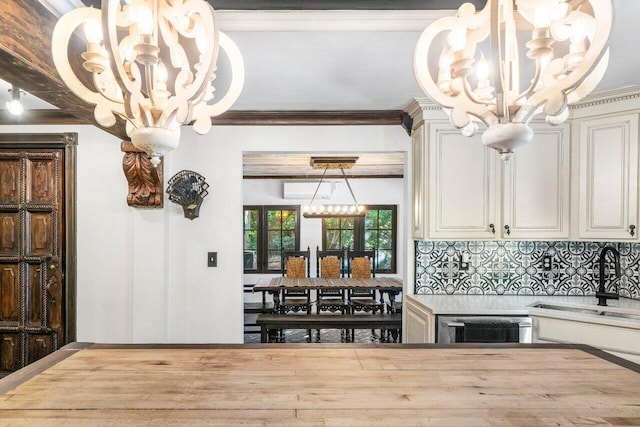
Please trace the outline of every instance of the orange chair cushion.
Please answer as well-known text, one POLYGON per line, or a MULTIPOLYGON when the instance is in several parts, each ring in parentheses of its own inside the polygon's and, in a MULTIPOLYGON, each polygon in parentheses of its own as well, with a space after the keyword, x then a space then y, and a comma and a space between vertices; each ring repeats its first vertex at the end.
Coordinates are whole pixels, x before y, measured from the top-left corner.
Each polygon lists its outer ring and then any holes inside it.
POLYGON ((367 278, 371 277, 371 266, 369 258, 365 257, 358 257, 352 259, 351 265, 352 275, 353 278, 367 278))
POLYGON ((306 262, 304 258, 300 257, 295 257, 291 258, 288 258, 286 262, 286 276, 292 278, 305 278, 306 276, 305 269, 306 271, 306 262))
POLYGON ((340 260, 336 257, 325 257, 320 259, 321 265, 321 278, 340 278, 340 260))

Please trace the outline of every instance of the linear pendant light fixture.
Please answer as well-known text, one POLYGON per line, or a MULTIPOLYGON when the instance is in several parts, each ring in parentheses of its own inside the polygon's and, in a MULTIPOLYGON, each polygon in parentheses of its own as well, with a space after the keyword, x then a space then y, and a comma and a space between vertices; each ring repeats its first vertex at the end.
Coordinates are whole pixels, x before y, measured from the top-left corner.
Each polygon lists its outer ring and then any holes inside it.
POLYGON ((560 124, 568 118, 568 105, 582 99, 596 87, 605 73, 609 59, 608 38, 612 22, 611 0, 488 0, 484 9, 478 12, 471 3, 462 4, 454 16, 439 19, 426 28, 417 42, 414 57, 414 69, 417 80, 426 94, 446 111, 452 123, 468 136, 474 133, 479 122, 487 127, 482 136, 483 144, 500 152, 503 160, 508 161, 514 149, 533 139, 533 130, 527 125, 534 115, 542 113, 550 124, 560 124), (528 50, 525 57, 519 51, 525 39, 528 50), (521 88, 522 81, 527 70, 532 78, 521 88))
POLYGON ((211 127, 211 118, 220 115, 231 107, 240 94, 244 81, 244 65, 239 49, 231 39, 218 30, 213 8, 204 0, 102 0, 102 10, 87 7, 71 10, 60 19, 54 29, 52 39, 52 52, 55 66, 64 82, 78 97, 95 106, 94 117, 99 124, 109 128, 116 123, 116 116, 126 120, 126 130, 133 144, 148 154, 156 166, 163 155, 178 146, 181 125, 193 122, 194 131, 201 134, 207 133, 211 127), (84 69, 91 74, 92 84, 86 86, 72 67, 68 52, 72 36, 79 27, 84 29, 87 48, 81 55, 84 69), (219 48, 225 51, 231 65, 232 77, 226 94, 214 102, 214 86, 219 48))
POLYGON ((323 173, 309 205, 303 208, 303 217, 308 218, 339 218, 364 217, 366 213, 363 205, 359 205, 343 169, 351 169, 355 164, 359 157, 311 157, 310 164, 313 169, 324 169, 323 173), (342 175, 353 199, 354 204, 328 205, 313 205, 314 201, 328 169, 340 169, 342 175))

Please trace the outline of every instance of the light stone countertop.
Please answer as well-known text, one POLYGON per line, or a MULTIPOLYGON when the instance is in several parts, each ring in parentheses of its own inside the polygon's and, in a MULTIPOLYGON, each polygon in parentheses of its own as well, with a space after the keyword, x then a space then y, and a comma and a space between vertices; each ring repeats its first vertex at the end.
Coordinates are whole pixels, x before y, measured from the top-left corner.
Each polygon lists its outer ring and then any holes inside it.
MULTIPOLYGON (((437 315, 529 315, 530 305, 537 302, 545 302, 579 304, 596 306, 597 300, 595 296, 539 296, 525 295, 521 296, 507 295, 407 295, 407 299, 418 304, 431 313, 437 315)), ((608 306, 613 307, 640 311, 640 300, 621 298, 617 300, 608 300, 608 306)))

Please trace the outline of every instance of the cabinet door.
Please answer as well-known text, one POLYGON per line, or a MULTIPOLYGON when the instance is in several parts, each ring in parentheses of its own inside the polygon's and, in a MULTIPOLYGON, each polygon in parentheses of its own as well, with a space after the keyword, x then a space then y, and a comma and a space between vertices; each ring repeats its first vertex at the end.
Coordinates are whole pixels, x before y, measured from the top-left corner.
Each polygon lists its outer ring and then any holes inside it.
POLYGON ((568 125, 558 127, 544 126, 532 126, 535 133, 531 142, 517 149, 509 162, 505 164, 503 225, 501 230, 504 238, 521 239, 568 239, 570 235, 569 220, 569 210, 570 166, 569 147, 570 143, 568 125))
POLYGON ((427 164, 425 134, 424 130, 425 125, 424 123, 412 131, 412 154, 413 216, 413 238, 423 240, 427 238, 427 213, 428 203, 426 191, 427 185, 427 164))
POLYGON ((630 114, 593 120, 586 120, 580 123, 580 139, 579 144, 580 152, 579 175, 580 188, 579 197, 579 221, 578 230, 580 239, 613 239, 636 240, 638 236, 638 115, 630 114))
POLYGON ((429 182, 430 194, 429 203, 430 237, 436 239, 480 239, 495 238, 499 223, 497 216, 497 173, 496 164, 497 154, 483 145, 479 134, 472 137, 465 137, 456 129, 450 125, 439 124, 431 126, 429 145, 429 182))

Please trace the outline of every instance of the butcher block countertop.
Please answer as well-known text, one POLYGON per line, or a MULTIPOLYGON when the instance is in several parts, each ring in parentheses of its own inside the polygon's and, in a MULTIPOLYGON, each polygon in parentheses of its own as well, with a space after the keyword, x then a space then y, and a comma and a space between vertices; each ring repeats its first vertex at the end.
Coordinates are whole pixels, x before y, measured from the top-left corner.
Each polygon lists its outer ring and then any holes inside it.
POLYGON ((374 345, 352 344, 331 345, 289 344, 259 345, 180 345, 146 346, 84 345, 77 344, 68 346, 0 381, 0 425, 112 426, 225 426, 248 425, 291 426, 481 426, 560 425, 640 426, 640 367, 590 347, 575 345, 374 345))

